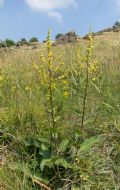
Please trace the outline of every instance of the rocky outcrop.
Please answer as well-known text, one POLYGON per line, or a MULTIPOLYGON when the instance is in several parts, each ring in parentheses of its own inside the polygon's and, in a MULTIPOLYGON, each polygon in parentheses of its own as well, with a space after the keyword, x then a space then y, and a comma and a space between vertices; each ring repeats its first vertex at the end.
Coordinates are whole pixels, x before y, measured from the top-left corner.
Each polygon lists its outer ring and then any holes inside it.
POLYGON ((71 31, 67 33, 63 35, 62 35, 56 39, 55 43, 54 44, 54 45, 61 44, 72 43, 77 42, 78 37, 74 31, 71 31))
MULTIPOLYGON (((120 32, 120 26, 116 26, 118 27, 114 26, 111 28, 107 28, 102 30, 98 32, 93 32, 92 35, 93 37, 102 35, 106 33, 113 32, 120 32)), ((89 35, 90 34, 86 34, 83 38, 83 39, 87 40, 89 35)))

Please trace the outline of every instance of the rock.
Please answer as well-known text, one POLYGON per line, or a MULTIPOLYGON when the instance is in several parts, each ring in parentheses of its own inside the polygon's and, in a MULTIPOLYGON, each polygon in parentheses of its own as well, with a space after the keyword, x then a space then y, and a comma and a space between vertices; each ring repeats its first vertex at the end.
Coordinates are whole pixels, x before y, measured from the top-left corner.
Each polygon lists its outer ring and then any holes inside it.
POLYGON ((113 32, 120 32, 120 26, 116 27, 113 26, 113 32))
POLYGON ((112 32, 113 30, 113 28, 105 28, 107 29, 103 29, 102 32, 112 32))
POLYGON ((72 43, 76 42, 78 38, 78 37, 74 31, 71 31, 67 33, 63 35, 62 35, 56 39, 55 43, 53 45, 61 44, 72 43))

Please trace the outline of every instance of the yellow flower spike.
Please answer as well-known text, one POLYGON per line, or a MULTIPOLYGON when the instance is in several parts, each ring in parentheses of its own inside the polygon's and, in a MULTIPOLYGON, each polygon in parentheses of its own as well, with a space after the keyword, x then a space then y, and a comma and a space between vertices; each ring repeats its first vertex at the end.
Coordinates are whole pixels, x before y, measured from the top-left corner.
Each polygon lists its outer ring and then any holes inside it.
POLYGON ((16 86, 13 86, 11 90, 12 90, 13 93, 16 89, 16 86))
POLYGON ((36 64, 33 64, 33 68, 36 70, 40 69, 39 68, 36 64))
POLYGON ((69 92, 65 91, 63 95, 66 97, 69 96, 69 92))
POLYGON ((0 78, 0 82, 4 81, 4 78, 1 74, 0 78))
POLYGON ((68 84, 67 80, 63 80, 62 83, 64 84, 68 84))
POLYGON ((30 89, 30 87, 26 86, 25 89, 27 91, 31 90, 30 89))
POLYGON ((96 81, 96 79, 98 78, 94 77, 93 76, 92 81, 96 81))

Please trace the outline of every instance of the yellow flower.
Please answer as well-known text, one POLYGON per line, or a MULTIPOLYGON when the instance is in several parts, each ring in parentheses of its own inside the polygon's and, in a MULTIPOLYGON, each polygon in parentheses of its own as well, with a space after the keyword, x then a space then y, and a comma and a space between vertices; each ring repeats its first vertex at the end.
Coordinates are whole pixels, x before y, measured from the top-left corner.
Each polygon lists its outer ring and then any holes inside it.
POLYGON ((13 86, 12 88, 12 92, 14 92, 16 90, 16 86, 13 86))
POLYGON ((69 95, 69 92, 65 91, 63 95, 66 97, 69 95))
POLYGON ((37 70, 40 68, 34 63, 33 66, 34 69, 37 70))
POLYGON ((27 91, 31 90, 30 89, 30 87, 26 86, 25 89, 27 91))
POLYGON ((83 181, 87 181, 89 178, 90 177, 86 175, 82 175, 81 173, 80 177, 83 181))
POLYGON ((0 82, 4 81, 4 78, 1 74, 0 78, 0 82))
POLYGON ((94 77, 93 76, 92 81, 94 81, 98 78, 94 77))
POLYGON ((68 83, 67 80, 63 80, 63 82, 62 80, 63 84, 67 84, 68 83))

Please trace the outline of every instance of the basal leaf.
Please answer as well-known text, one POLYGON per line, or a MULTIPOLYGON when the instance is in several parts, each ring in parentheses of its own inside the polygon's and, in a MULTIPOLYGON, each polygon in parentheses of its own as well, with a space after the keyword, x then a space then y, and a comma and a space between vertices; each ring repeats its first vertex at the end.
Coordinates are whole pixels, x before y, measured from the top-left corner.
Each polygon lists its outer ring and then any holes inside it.
POLYGON ((70 140, 66 139, 62 141, 59 146, 59 151, 62 152, 63 152, 67 149, 69 141, 70 140))
POLYGON ((98 135, 93 137, 92 137, 88 139, 87 139, 81 144, 79 152, 85 152, 91 149, 94 145, 100 141, 100 136, 98 135))

